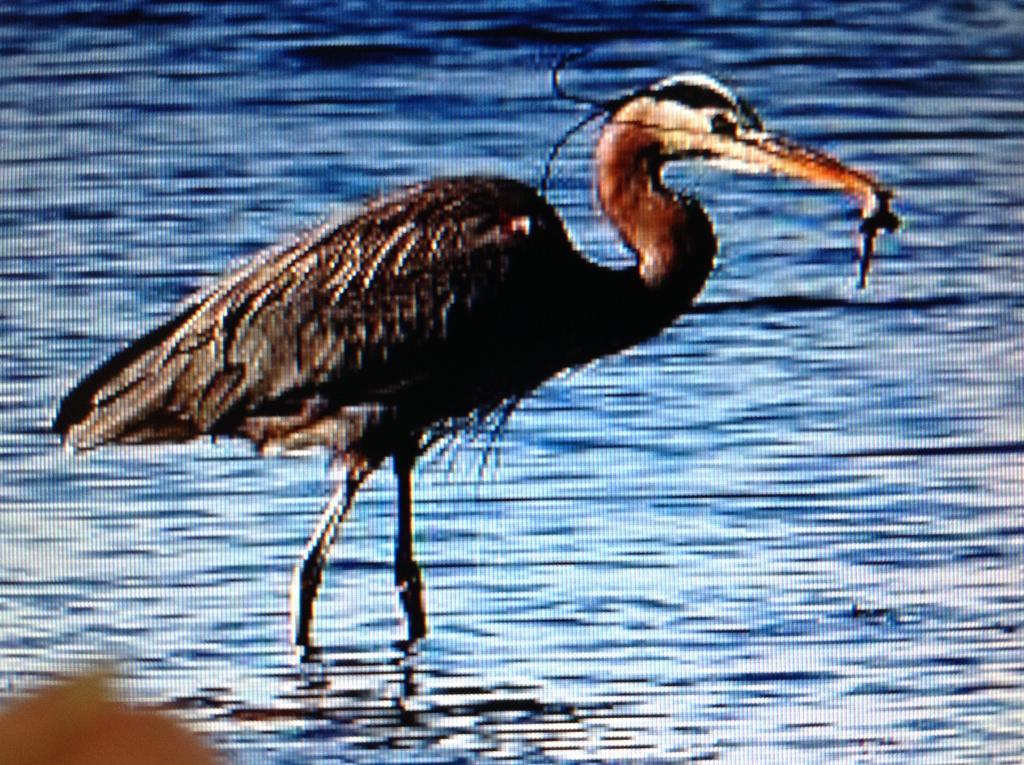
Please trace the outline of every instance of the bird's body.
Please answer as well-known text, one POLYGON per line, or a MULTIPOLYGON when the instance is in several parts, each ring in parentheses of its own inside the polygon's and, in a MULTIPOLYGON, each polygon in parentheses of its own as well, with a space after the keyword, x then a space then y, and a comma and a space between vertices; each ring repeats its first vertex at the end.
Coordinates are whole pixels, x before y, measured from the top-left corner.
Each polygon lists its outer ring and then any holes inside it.
POLYGON ((425 631, 411 540, 411 469, 416 457, 435 437, 517 398, 561 370, 619 350, 659 332, 689 306, 710 274, 717 245, 710 222, 697 201, 668 192, 660 178, 665 161, 733 150, 731 158, 821 182, 866 197, 879 191, 873 180, 824 155, 801 150, 782 168, 788 146, 772 143, 754 115, 711 80, 669 81, 617 103, 597 145, 598 195, 605 212, 637 259, 637 267, 617 270, 597 266, 576 252, 555 210, 530 187, 515 181, 485 177, 440 179, 370 203, 355 217, 322 225, 231 273, 179 315, 126 348, 84 379, 62 402, 54 427, 74 447, 187 440, 202 435, 241 435, 263 450, 326 446, 347 469, 343 488, 328 505, 298 576, 298 642, 307 643, 313 603, 333 537, 361 482, 390 455, 399 476, 400 529, 396 566, 413 640, 425 631), (709 117, 705 143, 694 140, 696 116, 709 117), (684 91, 693 102, 684 113, 677 100, 684 91), (736 118, 723 134, 716 126, 731 114, 736 118))
MULTIPOLYGON (((468 177, 436 180, 371 203, 353 218, 320 226, 230 274, 178 316, 152 331, 92 373, 65 400, 54 425, 79 449, 105 444, 182 441, 209 434, 247 437, 263 452, 326 445, 343 460, 375 465, 391 454, 398 435, 441 433, 524 394, 559 370, 629 346, 664 327, 691 302, 684 294, 666 305, 652 299, 633 269, 611 270, 594 265, 574 250, 554 209, 530 187, 504 178, 468 177)), ((716 244, 705 216, 703 242, 709 264, 716 244)), ((704 216, 695 203, 691 215, 704 216)))

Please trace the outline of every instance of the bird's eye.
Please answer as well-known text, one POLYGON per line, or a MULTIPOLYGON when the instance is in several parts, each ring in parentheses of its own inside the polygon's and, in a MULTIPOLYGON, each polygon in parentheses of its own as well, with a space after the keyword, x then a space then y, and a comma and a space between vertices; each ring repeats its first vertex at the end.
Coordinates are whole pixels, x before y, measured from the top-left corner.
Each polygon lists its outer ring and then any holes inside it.
POLYGON ((738 125, 732 116, 725 113, 717 113, 711 119, 711 131, 716 134, 725 135, 735 137, 737 134, 738 125))

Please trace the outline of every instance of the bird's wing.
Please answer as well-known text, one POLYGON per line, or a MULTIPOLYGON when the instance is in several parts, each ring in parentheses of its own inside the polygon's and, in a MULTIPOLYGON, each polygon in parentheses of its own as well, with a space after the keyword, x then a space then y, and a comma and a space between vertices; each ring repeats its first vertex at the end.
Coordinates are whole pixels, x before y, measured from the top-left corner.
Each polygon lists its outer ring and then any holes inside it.
POLYGON ((564 230, 551 209, 527 186, 497 179, 473 178, 432 182, 370 204, 356 217, 309 230, 289 245, 259 257, 228 276, 178 316, 127 347, 85 378, 64 400, 53 426, 73 445, 86 449, 103 443, 181 440, 224 429, 230 421, 325 393, 339 403, 375 403, 435 361, 464 328, 495 304, 512 279, 525 284, 544 267, 543 251, 568 251, 564 230))

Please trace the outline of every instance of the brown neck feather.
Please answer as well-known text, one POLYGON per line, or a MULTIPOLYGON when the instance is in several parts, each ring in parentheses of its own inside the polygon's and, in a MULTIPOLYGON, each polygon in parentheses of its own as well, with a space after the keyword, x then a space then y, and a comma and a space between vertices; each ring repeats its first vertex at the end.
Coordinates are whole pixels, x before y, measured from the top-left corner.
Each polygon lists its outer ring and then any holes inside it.
POLYGON ((660 181, 664 154, 662 142, 656 130, 631 122, 617 122, 614 118, 605 125, 599 140, 596 153, 598 195, 602 208, 625 242, 637 254, 637 274, 648 289, 660 291, 669 288, 674 292, 685 292, 687 302, 698 294, 712 268, 716 245, 710 222, 696 201, 682 199, 670 193, 660 181))

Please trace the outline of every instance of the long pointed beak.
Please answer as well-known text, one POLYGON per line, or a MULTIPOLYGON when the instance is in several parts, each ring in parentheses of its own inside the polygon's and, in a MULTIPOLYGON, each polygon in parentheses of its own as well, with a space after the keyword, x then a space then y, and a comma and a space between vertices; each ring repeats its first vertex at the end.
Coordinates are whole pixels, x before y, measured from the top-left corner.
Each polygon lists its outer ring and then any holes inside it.
POLYGON ((863 235, 861 262, 860 285, 865 285, 874 249, 875 240, 879 231, 895 231, 901 222, 890 206, 893 193, 870 174, 850 167, 827 153, 801 146, 784 138, 763 132, 741 132, 736 135, 707 133, 700 135, 683 132, 674 136, 680 156, 703 156, 713 163, 751 172, 765 172, 803 180, 848 194, 860 200, 862 213, 860 230, 863 235))
POLYGON ((852 168, 827 153, 805 147, 770 133, 741 133, 735 136, 707 134, 703 141, 691 143, 688 149, 691 154, 695 150, 713 162, 736 166, 749 172, 766 172, 803 180, 848 194, 860 200, 865 217, 875 212, 881 197, 891 198, 891 192, 868 173, 852 168))

